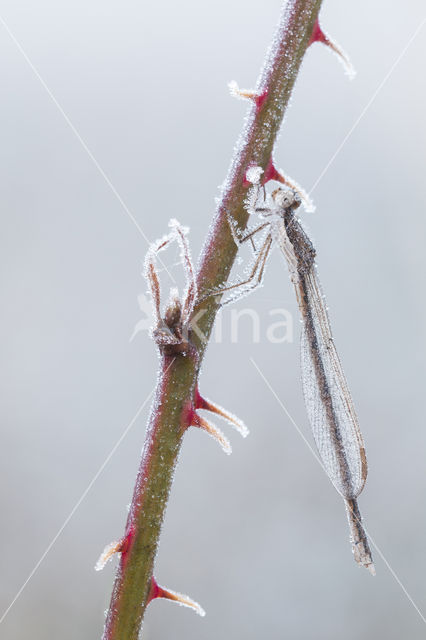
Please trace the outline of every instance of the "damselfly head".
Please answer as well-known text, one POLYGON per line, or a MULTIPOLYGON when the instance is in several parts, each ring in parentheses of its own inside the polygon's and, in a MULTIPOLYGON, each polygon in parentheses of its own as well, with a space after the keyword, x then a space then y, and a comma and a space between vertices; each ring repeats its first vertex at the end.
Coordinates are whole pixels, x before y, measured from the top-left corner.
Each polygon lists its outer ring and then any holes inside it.
POLYGON ((291 210, 295 209, 299 207, 301 203, 301 198, 297 192, 290 188, 278 188, 273 191, 271 195, 276 206, 280 209, 287 210, 291 210))

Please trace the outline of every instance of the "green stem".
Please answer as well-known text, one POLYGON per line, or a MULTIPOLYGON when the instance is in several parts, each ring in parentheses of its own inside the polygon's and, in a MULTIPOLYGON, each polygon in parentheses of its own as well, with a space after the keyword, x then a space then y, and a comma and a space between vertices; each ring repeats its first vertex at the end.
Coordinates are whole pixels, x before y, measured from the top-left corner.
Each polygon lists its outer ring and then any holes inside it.
MULTIPOLYGON (((155 556, 174 471, 185 430, 189 425, 200 365, 214 321, 218 306, 218 301, 211 297, 203 300, 194 311, 194 319, 200 332, 193 331, 192 340, 195 350, 187 355, 162 356, 159 379, 149 421, 144 448, 127 523, 123 550, 118 568, 103 637, 104 640, 137 640, 150 594, 155 556)), ((243 229, 247 224, 248 214, 243 204, 248 191, 244 178, 249 165, 258 165, 266 169, 272 158, 273 147, 298 73, 318 16, 321 0, 290 0, 286 3, 280 22, 257 85, 256 94, 265 96, 262 104, 252 105, 235 153, 215 216, 200 259, 197 280, 199 293, 215 290, 225 283, 231 271, 237 252, 237 248, 230 232, 226 215, 226 209, 243 229)))

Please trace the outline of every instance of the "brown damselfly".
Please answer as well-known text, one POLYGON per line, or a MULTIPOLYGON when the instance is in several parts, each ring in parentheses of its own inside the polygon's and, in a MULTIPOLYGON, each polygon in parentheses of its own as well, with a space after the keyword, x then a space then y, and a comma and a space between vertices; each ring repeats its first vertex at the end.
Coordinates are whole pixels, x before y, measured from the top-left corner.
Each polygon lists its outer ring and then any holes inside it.
POLYGON ((261 247, 255 253, 256 257, 251 271, 246 280, 222 289, 218 293, 233 290, 234 294, 226 302, 236 299, 261 283, 269 253, 274 244, 279 246, 286 260, 296 295, 302 321, 301 344, 301 366, 304 398, 314 438, 323 467, 333 484, 344 500, 347 513, 354 557, 357 562, 375 573, 373 561, 366 534, 362 523, 357 501, 366 481, 367 467, 364 445, 352 399, 333 339, 327 309, 318 276, 315 261, 316 251, 295 213, 302 201, 297 192, 289 188, 275 190, 272 194, 272 206, 257 206, 261 189, 260 184, 255 184, 250 191, 247 205, 249 212, 259 214, 264 220, 258 227, 242 235, 228 214, 229 223, 235 240, 239 244, 248 240, 253 243, 253 237, 264 230, 265 234, 261 247))

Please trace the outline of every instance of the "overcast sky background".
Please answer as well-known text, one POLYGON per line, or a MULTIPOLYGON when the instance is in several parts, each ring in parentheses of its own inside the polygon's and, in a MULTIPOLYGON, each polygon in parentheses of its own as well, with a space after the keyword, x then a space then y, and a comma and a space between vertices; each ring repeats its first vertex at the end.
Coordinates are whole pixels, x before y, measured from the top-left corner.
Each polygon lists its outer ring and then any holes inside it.
MULTIPOLYGON (((286 269, 277 252, 270 260, 263 289, 222 311, 223 341, 211 344, 201 374, 201 392, 243 418, 252 432, 245 441, 223 424, 234 450, 228 458, 206 434, 192 430, 185 437, 155 567, 159 582, 197 599, 207 611, 205 619, 162 600, 150 605, 142 637, 195 640, 324 639, 424 638, 425 624, 392 572, 426 616, 426 553, 425 304, 424 289, 426 94, 424 70, 426 26, 422 28, 371 103, 373 96, 425 17, 424 1, 405 3, 324 0, 322 24, 350 54, 359 75, 350 83, 335 56, 318 44, 308 51, 275 153, 277 164, 309 190, 366 108, 370 106, 313 192, 317 212, 301 214, 314 240, 337 346, 351 387, 367 447, 369 477, 359 505, 375 544, 376 578, 356 566, 352 558, 343 504, 287 415, 252 363, 252 357, 304 435, 311 441, 299 377, 298 312, 286 269), (286 309, 294 319, 294 342, 273 345, 265 338, 273 309, 286 309), (231 314, 250 307, 259 314, 260 341, 254 345, 250 317, 240 318, 238 342, 231 341, 231 314)), ((243 87, 253 87, 278 18, 281 2, 137 2, 130 0, 1 2, 0 6, 0 179, 2 215, 0 289, 2 304, 0 341, 1 437, 0 617, 15 596, 156 383, 157 355, 145 330, 128 342, 136 323, 144 317, 136 298, 147 289, 141 274, 147 244, 9 34, 5 22, 150 240, 165 234, 170 216, 189 226, 194 261, 199 254, 247 107, 229 96, 226 83, 234 78, 243 87)), ((93 567, 104 545, 122 535, 144 437, 149 401, 2 623, 1 636, 9 639, 100 638, 114 574, 113 562, 98 574, 93 567)), ((174 247, 164 258, 179 280, 181 271, 174 247)), ((162 273, 165 296, 171 284, 162 273)))

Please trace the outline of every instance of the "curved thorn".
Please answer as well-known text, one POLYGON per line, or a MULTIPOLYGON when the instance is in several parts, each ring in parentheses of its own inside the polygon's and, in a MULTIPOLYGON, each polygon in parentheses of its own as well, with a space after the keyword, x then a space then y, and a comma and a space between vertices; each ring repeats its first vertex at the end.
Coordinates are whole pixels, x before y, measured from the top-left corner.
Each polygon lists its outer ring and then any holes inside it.
POLYGON ((310 41, 308 46, 316 42, 324 44, 337 54, 344 67, 346 75, 351 79, 355 78, 356 71, 345 51, 343 49, 338 43, 330 38, 322 29, 317 18, 314 27, 310 41))
POLYGON ((267 98, 268 94, 268 89, 265 89, 262 93, 258 93, 253 90, 244 89, 240 89, 238 85, 235 81, 228 82, 228 87, 232 96, 241 99, 246 99, 251 100, 255 103, 257 112, 261 110, 267 98))
POLYGON ((344 68, 346 74, 351 80, 355 78, 356 74, 356 71, 348 55, 344 50, 337 42, 332 40, 326 35, 327 42, 326 43, 329 48, 336 53, 344 68))
POLYGON ((187 607, 192 609, 199 615, 203 617, 205 616, 205 612, 199 604, 186 595, 159 586, 154 577, 151 577, 151 590, 148 599, 148 603, 157 598, 167 599, 175 602, 181 606, 187 607))
POLYGON ((229 441, 221 431, 216 427, 200 416, 194 412, 193 420, 192 425, 200 428, 204 430, 219 443, 223 450, 228 455, 232 453, 232 449, 229 441))
POLYGON ((202 397, 197 387, 195 397, 196 408, 204 410, 209 411, 218 415, 223 418, 227 421, 240 433, 242 437, 246 437, 249 433, 248 429, 244 422, 237 417, 220 406, 202 397))
POLYGON ((233 97, 240 99, 247 99, 251 100, 255 99, 257 94, 254 90, 240 89, 236 81, 235 80, 228 82, 228 87, 230 92, 233 97))
POLYGON ((104 568, 108 561, 117 553, 121 553, 123 549, 123 539, 111 542, 106 546, 100 556, 95 566, 95 570, 100 571, 104 568))

